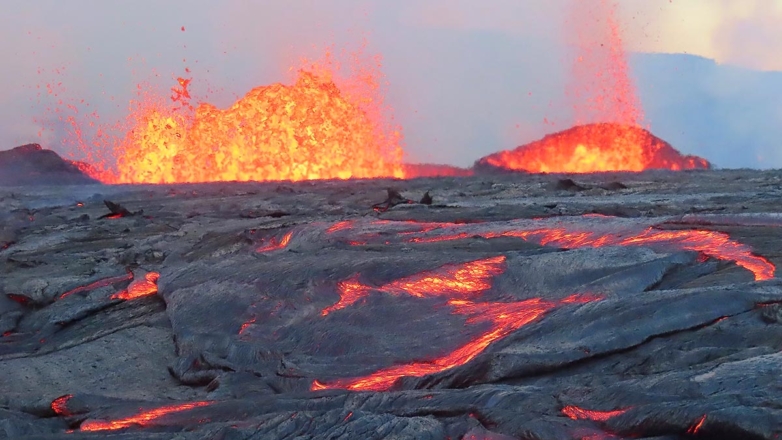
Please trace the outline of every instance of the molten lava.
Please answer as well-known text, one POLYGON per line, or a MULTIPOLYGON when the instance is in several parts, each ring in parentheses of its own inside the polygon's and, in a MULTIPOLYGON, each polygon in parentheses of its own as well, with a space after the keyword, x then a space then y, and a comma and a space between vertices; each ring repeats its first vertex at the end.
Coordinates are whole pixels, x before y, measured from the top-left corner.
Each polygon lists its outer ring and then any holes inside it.
POLYGON ((133 276, 132 272, 128 271, 127 274, 119 276, 105 278, 94 282, 87 285, 77 287, 68 291, 67 291, 60 295, 59 299, 65 298, 73 294, 90 291, 125 281, 132 280, 133 276))
POLYGON ((604 422, 614 417, 618 416, 627 412, 629 408, 610 411, 601 411, 587 410, 574 406, 567 406, 562 409, 562 413, 573 420, 590 420, 600 422, 604 422))
MULTIPOLYGON (((376 289, 393 295, 407 294, 416 297, 446 296, 459 298, 477 295, 491 288, 491 279, 495 276, 502 274, 504 270, 505 256, 499 256, 458 264, 448 264, 434 271, 421 273, 391 282, 376 289)), ((338 284, 340 300, 335 304, 322 310, 323 317, 333 311, 345 308, 368 294, 373 288, 363 284, 356 277, 338 284)))
POLYGON ((135 425, 146 426, 155 420, 166 415, 189 410, 210 405, 214 402, 207 401, 199 401, 190 403, 167 406, 141 412, 133 416, 121 419, 105 421, 95 420, 86 420, 80 426, 80 431, 96 431, 115 430, 127 428, 135 425))
POLYGON ((513 150, 495 153, 479 160, 476 166, 491 167, 516 171, 524 171, 536 173, 584 173, 610 171, 641 171, 649 169, 668 169, 673 170, 696 169, 707 169, 711 166, 706 160, 699 157, 682 155, 669 144, 646 130, 635 126, 613 123, 600 123, 578 126, 546 136, 542 139, 519 147, 513 150))
POLYGON ((142 297, 156 294, 158 291, 157 281, 159 280, 159 273, 155 272, 147 272, 142 279, 135 279, 128 285, 127 289, 119 292, 111 296, 111 299, 115 299, 130 300, 142 297))
POLYGON ((55 399, 51 402, 51 407, 55 414, 62 416, 68 416, 72 415, 67 408, 67 404, 69 400, 74 396, 70 394, 66 394, 55 399))
POLYGON ((477 303, 466 300, 451 300, 447 302, 453 308, 452 313, 457 314, 468 315, 467 324, 472 324, 486 322, 490 323, 490 329, 450 353, 432 360, 392 366, 363 377, 351 379, 339 379, 330 383, 313 382, 311 390, 336 389, 347 389, 355 391, 386 391, 401 377, 419 377, 444 371, 467 363, 484 351, 491 343, 503 338, 519 328, 536 320, 559 305, 577 302, 588 302, 595 298, 574 296, 561 301, 548 301, 539 298, 509 303, 477 303))
MULTIPOLYGON (((274 84, 255 88, 227 109, 221 110, 208 103, 200 103, 190 115, 185 110, 175 111, 156 106, 141 109, 134 128, 122 144, 118 162, 119 174, 115 181, 125 183, 164 183, 185 182, 337 179, 387 177, 403 177, 399 133, 386 130, 374 116, 373 96, 353 96, 340 89, 327 69, 301 70, 293 85, 274 84)), ((180 81, 183 89, 176 97, 186 99, 188 83, 180 81)))
POLYGON ((276 238, 272 237, 269 242, 260 246, 255 251, 261 253, 267 252, 284 249, 289 244, 293 234, 293 232, 288 232, 278 241, 276 238))
MULTIPOLYGON (((479 236, 487 239, 499 237, 514 237, 538 243, 568 249, 572 248, 614 246, 639 246, 658 247, 662 249, 671 248, 698 252, 709 257, 726 261, 731 261, 753 273, 756 281, 767 280, 774 277, 775 266, 765 258, 754 254, 750 247, 730 239, 727 234, 714 231, 692 230, 661 230, 648 228, 639 233, 617 234, 559 228, 539 228, 527 230, 511 230, 464 232, 458 232, 429 236, 422 234, 407 237, 403 240, 409 243, 424 243, 459 240, 474 236, 479 236)), ((459 225, 453 225, 450 229, 458 229, 459 225)))

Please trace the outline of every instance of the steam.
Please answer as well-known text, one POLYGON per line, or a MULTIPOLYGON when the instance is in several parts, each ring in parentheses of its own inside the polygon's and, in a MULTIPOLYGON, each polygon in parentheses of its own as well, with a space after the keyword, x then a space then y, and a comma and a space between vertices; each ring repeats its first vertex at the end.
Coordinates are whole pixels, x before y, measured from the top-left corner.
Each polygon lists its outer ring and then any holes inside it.
MULTIPOLYGON (((317 47, 355 45, 366 37, 369 51, 382 54, 388 89, 386 98, 403 128, 409 160, 468 166, 479 157, 525 143, 570 126, 575 112, 564 95, 570 70, 564 28, 569 0, 530 2, 499 0, 489 3, 466 0, 376 1, 357 6, 353 1, 226 2, 216 3, 208 0, 115 4, 42 0, 38 2, 9 1, 0 17, 0 55, 9 68, 0 72, 0 150, 35 141, 68 157, 81 155, 73 143, 60 144, 62 133, 48 128, 59 99, 75 104, 88 136, 91 111, 97 112, 101 124, 122 120, 140 82, 149 81, 165 94, 187 67, 193 72, 193 94, 223 108, 255 86, 290 80, 288 69, 301 56, 318 57, 317 47), (64 92, 57 99, 45 93, 39 99, 37 86, 61 82, 64 92)), ((782 154, 777 147, 782 136, 782 73, 751 71, 782 69, 782 13, 774 0, 740 2, 696 0, 661 4, 637 0, 619 2, 621 23, 628 32, 628 48, 668 53, 700 46, 684 39, 702 38, 705 54, 720 59, 721 65, 692 56, 632 55, 630 67, 650 130, 686 154, 697 154, 722 167, 782 167, 782 154), (711 35, 680 34, 681 29, 697 25, 710 30, 711 35), (737 69, 725 64, 737 64, 749 69, 737 69)))

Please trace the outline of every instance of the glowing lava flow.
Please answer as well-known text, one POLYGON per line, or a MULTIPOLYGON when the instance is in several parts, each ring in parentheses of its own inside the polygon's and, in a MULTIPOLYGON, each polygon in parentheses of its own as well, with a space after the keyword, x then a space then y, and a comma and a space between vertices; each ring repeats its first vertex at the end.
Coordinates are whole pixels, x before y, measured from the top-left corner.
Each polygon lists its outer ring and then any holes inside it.
POLYGON ((284 249, 289 244, 293 234, 293 232, 288 232, 278 241, 276 238, 272 237, 267 244, 265 244, 257 248, 256 252, 262 253, 267 252, 284 249))
POLYGON ((105 421, 93 420, 86 420, 80 426, 80 431, 95 431, 116 430, 130 427, 136 425, 145 426, 159 418, 170 414, 207 406, 213 403, 209 401, 194 402, 176 405, 166 406, 146 411, 143 411, 133 416, 121 419, 105 421))
POLYGON ((105 278, 94 282, 87 285, 81 286, 67 291, 60 295, 59 299, 65 298, 73 294, 94 290, 99 288, 104 287, 121 282, 131 280, 134 278, 132 272, 128 271, 127 274, 119 276, 105 278))
MULTIPOLYGON (((442 296, 465 297, 479 294, 491 288, 491 278, 503 273, 505 256, 497 256, 484 259, 472 261, 460 264, 451 264, 445 265, 433 271, 421 273, 385 284, 375 290, 395 295, 407 294, 419 298, 435 296, 442 296)), ((338 288, 340 295, 340 300, 335 304, 325 309, 320 313, 324 316, 336 310, 342 309, 354 303, 369 293, 373 288, 363 284, 356 277, 339 283, 338 288)))
POLYGON ((567 406, 562 409, 562 413, 573 420, 590 420, 600 422, 604 422, 612 418, 623 414, 629 410, 628 408, 610 411, 601 411, 587 410, 574 406, 567 406))
POLYGON ((628 246, 671 247, 682 250, 696 251, 716 259, 735 262, 739 266, 753 272, 756 281, 774 278, 775 266, 765 258, 753 254, 750 247, 730 239, 727 234, 713 231, 691 230, 660 230, 648 228, 641 232, 627 235, 604 233, 593 231, 573 231, 562 228, 541 228, 529 230, 513 230, 465 233, 459 232, 428 237, 424 236, 417 236, 404 239, 409 243, 424 243, 465 239, 471 236, 479 236, 487 239, 499 237, 514 237, 538 243, 568 249, 572 248, 614 246, 628 246))
POLYGON ((144 275, 143 279, 134 279, 125 290, 119 292, 112 295, 111 299, 131 300, 150 295, 155 295, 158 291, 157 281, 159 280, 159 273, 155 272, 149 272, 144 275))
POLYGON ((311 390, 338 389, 346 389, 356 391, 387 391, 400 377, 419 377, 444 371, 465 364, 473 359, 487 348, 492 343, 503 338, 518 329, 534 321, 561 304, 592 301, 596 297, 586 297, 574 296, 561 301, 548 301, 539 298, 509 303, 476 303, 465 300, 452 300, 447 303, 453 307, 453 314, 469 315, 468 324, 487 322, 491 323, 491 329, 446 355, 429 361, 398 365, 383 369, 364 377, 349 379, 339 379, 330 383, 313 382, 311 390))

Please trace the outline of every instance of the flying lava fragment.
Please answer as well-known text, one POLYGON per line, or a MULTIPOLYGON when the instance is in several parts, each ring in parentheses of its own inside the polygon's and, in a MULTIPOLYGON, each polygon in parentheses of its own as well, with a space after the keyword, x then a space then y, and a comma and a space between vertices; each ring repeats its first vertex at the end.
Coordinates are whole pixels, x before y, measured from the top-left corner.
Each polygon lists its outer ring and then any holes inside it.
POLYGON ((709 162, 699 157, 682 155, 669 144, 642 127, 644 118, 643 110, 631 77, 615 2, 608 0, 571 0, 569 19, 565 28, 566 36, 574 50, 572 69, 566 94, 574 111, 575 126, 547 136, 509 151, 503 151, 478 159, 476 168, 509 170, 536 173, 584 173, 614 171, 626 171, 637 172, 649 169, 664 169, 677 170, 710 168, 709 162))

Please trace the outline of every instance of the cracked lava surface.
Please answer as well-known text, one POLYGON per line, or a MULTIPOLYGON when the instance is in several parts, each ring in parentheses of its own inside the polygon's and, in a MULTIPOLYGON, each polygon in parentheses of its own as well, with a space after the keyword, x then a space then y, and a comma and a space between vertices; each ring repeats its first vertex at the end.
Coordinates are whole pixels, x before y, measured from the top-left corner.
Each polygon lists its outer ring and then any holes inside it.
MULTIPOLYGON (((747 183, 751 175, 728 171, 620 175, 625 190, 592 190, 579 196, 554 188, 555 176, 478 176, 458 178, 458 186, 443 178, 404 182, 402 196, 415 200, 427 190, 436 198, 433 206, 400 205, 378 214, 371 210, 392 181, 297 183, 219 183, 184 186, 86 187, 66 196, 48 187, 0 192, 10 209, 1 222, 11 244, 0 252, 3 274, 0 304, 0 360, 4 373, 0 417, 8 437, 67 437, 115 431, 150 440, 175 431, 185 439, 239 436, 332 438, 518 438, 531 433, 544 439, 683 437, 737 432, 749 438, 774 438, 779 432, 774 404, 781 396, 769 386, 782 369, 782 290, 776 276, 779 217, 747 183), (145 216, 102 219, 105 197, 145 216), (42 397, 47 408, 30 410, 42 397)), ((751 179, 773 182, 774 172, 753 172, 751 179)), ((584 184, 599 184, 604 175, 583 175, 584 184)))

